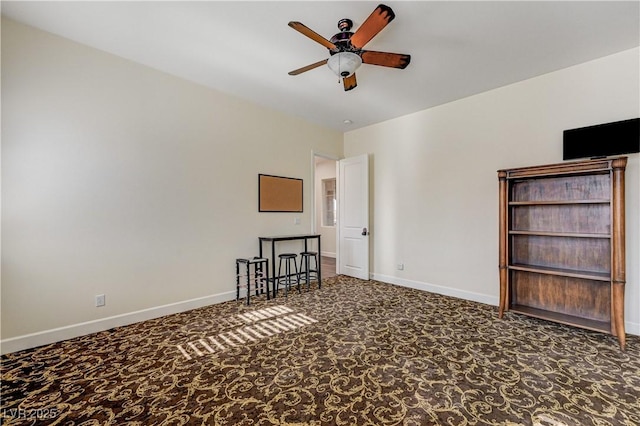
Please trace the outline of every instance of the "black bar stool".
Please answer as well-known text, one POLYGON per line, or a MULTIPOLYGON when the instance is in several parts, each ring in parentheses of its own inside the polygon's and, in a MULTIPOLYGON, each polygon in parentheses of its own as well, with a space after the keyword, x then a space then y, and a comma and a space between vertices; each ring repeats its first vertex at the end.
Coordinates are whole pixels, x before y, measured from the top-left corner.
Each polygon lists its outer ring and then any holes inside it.
POLYGON ((248 306, 250 303, 250 298, 252 290, 255 290, 255 295, 257 296, 266 291, 268 300, 270 297, 268 283, 268 259, 255 257, 252 259, 248 259, 240 258, 236 259, 236 300, 239 300, 240 296, 240 288, 246 288, 246 302, 248 306), (243 276, 240 270, 240 265, 244 265, 246 268, 243 276), (246 282, 241 283, 241 278, 246 278, 246 282), (251 270, 253 264, 253 274, 251 270))
POLYGON ((288 296, 288 291, 291 285, 295 283, 298 288, 299 293, 300 291, 300 282, 298 270, 296 260, 298 256, 294 253, 284 253, 279 255, 279 263, 277 281, 276 289, 275 294, 278 291, 280 284, 282 278, 285 286, 285 296, 288 296), (283 260, 285 263, 285 274, 286 275, 282 276, 282 268, 283 260), (294 273, 292 269, 296 271, 294 273))
POLYGON ((318 281, 318 271, 319 267, 318 254, 317 252, 309 251, 305 251, 300 253, 301 256, 299 272, 300 277, 299 279, 301 282, 304 278, 304 281, 307 285, 307 289, 310 290, 310 284, 312 279, 318 281), (315 260, 314 261, 313 270, 311 267, 311 259, 315 260))

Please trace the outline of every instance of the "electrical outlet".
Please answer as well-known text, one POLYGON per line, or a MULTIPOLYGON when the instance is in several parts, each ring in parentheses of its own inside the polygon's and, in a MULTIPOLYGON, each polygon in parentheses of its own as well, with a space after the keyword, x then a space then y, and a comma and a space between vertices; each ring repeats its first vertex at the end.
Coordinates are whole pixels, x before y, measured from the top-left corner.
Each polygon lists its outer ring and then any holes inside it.
POLYGON ((295 217, 294 220, 294 225, 300 225, 301 221, 299 217, 295 217))
POLYGON ((97 307, 101 307, 105 306, 106 302, 105 301, 105 294, 95 295, 95 306, 97 307))
POLYGON ((404 270, 404 264, 400 262, 400 263, 397 264, 397 270, 404 270))

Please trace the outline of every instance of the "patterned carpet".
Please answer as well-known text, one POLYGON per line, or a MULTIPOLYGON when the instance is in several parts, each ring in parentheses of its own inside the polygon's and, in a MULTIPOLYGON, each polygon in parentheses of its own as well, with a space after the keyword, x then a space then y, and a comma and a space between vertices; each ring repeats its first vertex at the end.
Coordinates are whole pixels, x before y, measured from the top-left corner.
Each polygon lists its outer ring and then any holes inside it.
POLYGON ((327 279, 322 288, 267 301, 259 296, 249 307, 240 302, 224 303, 8 355, 2 357, 2 424, 125 425, 546 425, 640 425, 640 337, 628 336, 627 351, 621 352, 614 337, 511 314, 499 321, 495 307, 372 281, 337 276, 327 279))

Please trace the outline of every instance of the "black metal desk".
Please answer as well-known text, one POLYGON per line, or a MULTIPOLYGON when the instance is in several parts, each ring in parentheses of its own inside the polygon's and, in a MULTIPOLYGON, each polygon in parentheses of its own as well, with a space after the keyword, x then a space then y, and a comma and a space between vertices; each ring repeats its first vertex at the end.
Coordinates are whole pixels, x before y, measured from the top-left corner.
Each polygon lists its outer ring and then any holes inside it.
MULTIPOLYGON (((321 234, 300 234, 298 235, 283 235, 277 236, 259 237, 259 257, 263 258, 263 242, 271 242, 271 261, 272 265, 270 273, 272 275, 269 280, 272 282, 272 292, 274 299, 276 295, 276 248, 276 242, 283 241, 304 240, 304 251, 308 251, 308 240, 317 239, 317 248, 319 260, 321 256, 321 234)), ((321 268, 319 263, 318 266, 318 288, 321 288, 321 268)))

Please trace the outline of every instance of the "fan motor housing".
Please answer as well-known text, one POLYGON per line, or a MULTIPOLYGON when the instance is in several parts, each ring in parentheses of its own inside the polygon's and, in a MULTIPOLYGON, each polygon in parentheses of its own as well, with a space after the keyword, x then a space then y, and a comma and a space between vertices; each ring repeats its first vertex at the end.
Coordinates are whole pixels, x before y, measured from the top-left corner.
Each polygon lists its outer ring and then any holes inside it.
POLYGON ((354 33, 350 31, 353 25, 352 19, 344 18, 339 21, 338 22, 337 26, 340 32, 334 35, 330 40, 337 48, 335 51, 330 51, 331 55, 332 55, 338 52, 355 52, 356 50, 350 45, 350 40, 354 33))
POLYGON ((341 32, 334 35, 330 40, 334 44, 339 48, 339 51, 351 50, 350 41, 351 36, 355 33, 346 31, 345 32, 341 32))

